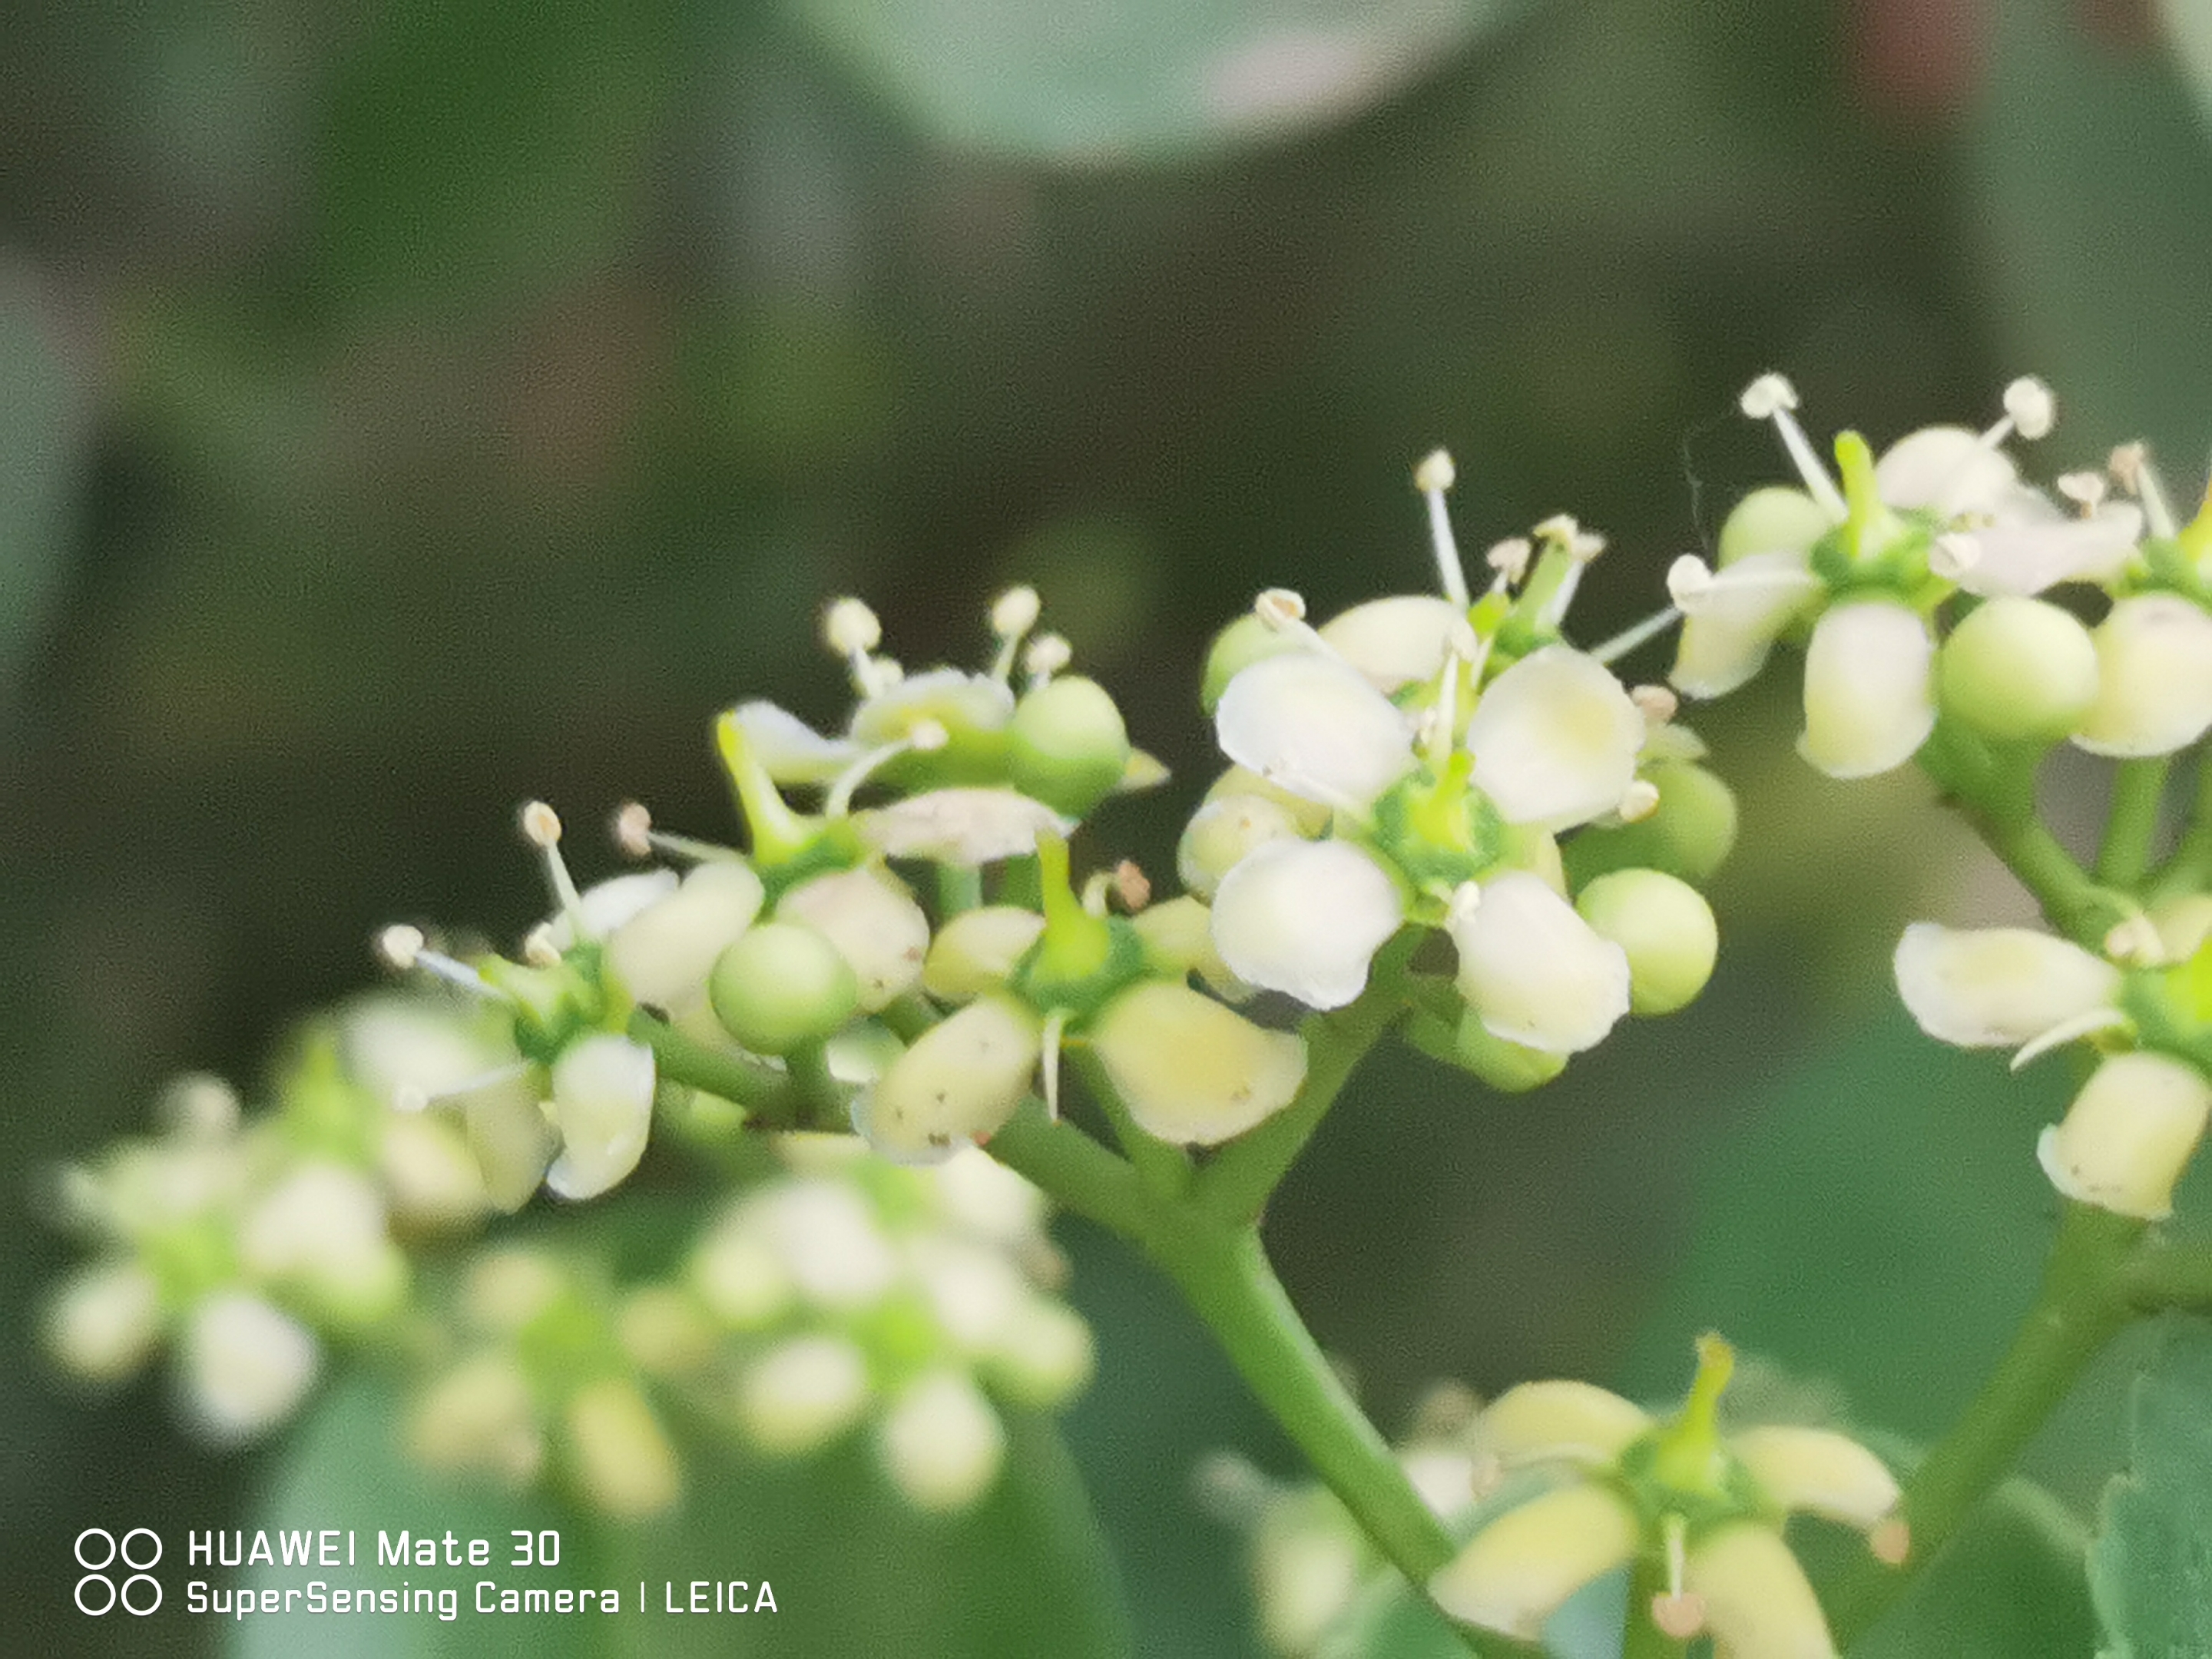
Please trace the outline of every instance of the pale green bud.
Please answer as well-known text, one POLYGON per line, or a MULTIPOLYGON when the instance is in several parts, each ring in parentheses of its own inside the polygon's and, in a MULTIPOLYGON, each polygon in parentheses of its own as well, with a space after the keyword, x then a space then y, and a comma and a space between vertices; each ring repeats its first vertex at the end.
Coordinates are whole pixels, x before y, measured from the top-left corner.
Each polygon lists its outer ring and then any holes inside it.
POLYGON ((1726 784, 1703 766, 1671 759, 1646 766, 1638 775, 1658 791, 1658 805, 1650 813, 1630 823, 1586 828, 1574 836, 1562 851, 1568 878, 1578 886, 1613 870, 1637 868, 1657 869, 1698 884, 1709 879, 1728 856, 1736 837, 1738 816, 1735 797, 1726 784))
POLYGON ((2073 738, 2077 745, 2099 755, 2142 757, 2174 752, 2197 740, 2212 724, 2212 616, 2194 601, 2171 593, 2151 592, 2120 599, 2094 633, 2100 667, 2100 693, 2073 738))
POLYGON ((864 1102, 862 1130, 872 1145, 893 1158, 927 1159, 994 1132, 1006 1122, 1028 1093, 1042 1050, 1041 1023, 1032 1012, 1009 998, 990 994, 969 1004, 927 1031, 892 1065, 864 1102))
POLYGON ((1186 890, 1201 898, 1210 898, 1224 876, 1255 848, 1269 841, 1297 837, 1300 833, 1294 814, 1278 802, 1256 794, 1221 795, 1201 805, 1188 822, 1177 844, 1177 873, 1186 890))
POLYGON ((744 1432, 759 1449, 775 1455, 800 1455, 817 1450, 842 1433, 859 1415, 869 1400, 870 1386, 866 1358, 851 1340, 832 1334, 814 1333, 781 1343, 749 1367, 739 1383, 737 1411, 744 1432))
POLYGON ((1162 977, 1180 978, 1195 971, 1214 994, 1230 1001, 1249 1001, 1255 991, 1228 968, 1213 941, 1211 911, 1200 899, 1187 895, 1147 907, 1131 920, 1144 946, 1147 966, 1162 977))
POLYGON ((729 1326, 740 1330, 761 1328, 775 1322, 791 1304, 795 1291, 781 1256, 742 1210, 723 1218, 708 1234, 692 1255, 690 1269, 690 1283, 707 1310, 729 1326))
POLYGON ((990 1377, 1012 1401, 1038 1408, 1052 1408, 1066 1401, 1086 1385, 1095 1367, 1095 1345, 1090 1325, 1074 1310, 1049 1297, 1033 1296, 1027 1298, 1000 1335, 997 1351, 988 1359, 990 1377))
POLYGON ((72 1373, 96 1384, 119 1382, 137 1372, 161 1333, 162 1319, 159 1288, 152 1274, 135 1260, 112 1260, 78 1270, 63 1286, 46 1308, 43 1333, 46 1347, 56 1361, 72 1373))
POLYGON ((860 988, 851 964, 829 939, 809 926, 779 920, 753 927, 720 953, 708 980, 708 996, 719 1022, 738 1043, 757 1054, 782 1055, 808 1042, 823 1040, 842 1026, 857 1011, 860 988))
POLYGON ((1450 1059, 1501 1092, 1525 1092, 1553 1080, 1565 1068, 1568 1055, 1531 1048, 1492 1034, 1477 1012, 1470 1007, 1462 1015, 1450 1059))
POLYGON ((694 867, 673 893, 650 904, 612 931, 605 944, 605 963, 636 1000, 673 1011, 696 1001, 719 954, 752 924, 763 903, 764 888, 759 877, 746 865, 732 860, 714 860, 694 867))
POLYGON ((1182 984, 1154 980, 1139 982, 1112 1000, 1090 1031, 1091 1043, 1132 1116, 1150 1133, 1175 1144, 1214 1146, 1245 1131, 1288 1104, 1304 1082, 1307 1060, 1303 1041, 1294 1035, 1262 1030, 1221 1004, 1182 984))
POLYGON ((616 1318, 617 1336, 625 1354, 644 1372, 658 1376, 678 1376, 699 1370, 712 1358, 715 1333, 696 1300, 672 1285, 644 1285, 624 1297, 616 1318))
POLYGON ((1200 701, 1203 711, 1210 716, 1231 680, 1242 670, 1263 659, 1286 651, 1305 648, 1298 640, 1273 628, 1249 610, 1218 633, 1209 647, 1201 678, 1200 701))
POLYGON ((928 920, 905 887, 887 873, 862 868, 815 878, 785 894, 777 908, 778 920, 803 921, 827 938, 848 961, 859 981, 860 1010, 875 1013, 918 982, 929 943, 928 920))
POLYGON ((947 1370, 931 1373, 908 1387, 896 1401, 878 1425, 878 1448, 886 1473, 911 1504, 930 1513, 950 1513, 968 1508, 995 1482, 1006 1453, 1006 1431, 995 1411, 967 1376, 947 1370))
POLYGON ((1695 889, 1674 877, 1652 870, 1627 870, 1607 874, 1590 883, 1577 897, 1576 908, 1597 933, 1620 945, 1629 959, 1632 1012, 1647 1016, 1674 1012, 1695 999, 1711 976, 1717 953, 1717 928, 1709 904, 1695 889))
POLYGON ((2067 611, 2038 599, 2008 596, 1990 599, 1965 617, 1944 642, 1939 658, 1939 687, 1943 709, 1984 735, 2002 741, 2055 742, 2072 731, 2098 696, 2099 671, 2096 649, 2087 629, 2067 611))
POLYGON ((1793 487, 1775 485, 1756 489, 1744 497, 1724 520, 1717 544, 1717 563, 1723 568, 1747 556, 1780 551, 1804 552, 1834 526, 1833 517, 1806 492, 1793 487))
POLYGON ((932 996, 948 1002, 964 1002, 1002 986, 1012 977, 1015 966, 1043 930, 1044 920, 1037 912, 1013 906, 979 906, 947 920, 933 939, 924 967, 921 987, 932 996))
POLYGON ((312 1334, 295 1320, 257 1297, 227 1290, 207 1298, 196 1308, 186 1323, 179 1351, 179 1375, 186 1417, 206 1439, 221 1445, 235 1444, 257 1437, 288 1418, 312 1385, 319 1366, 319 1347, 312 1334))
POLYGON ((681 1496, 681 1479, 676 1452, 636 1384, 626 1379, 611 1378, 586 1385, 568 1400, 565 1415, 574 1476, 586 1501, 596 1510, 625 1519, 642 1518, 672 1508, 681 1496))
POLYGON ((1096 682, 1084 676, 1062 675, 1025 693, 1018 702, 1009 732, 1009 757, 1013 783, 1023 793, 1079 820, 1120 786, 1132 753, 1125 723, 1112 697, 1096 682))

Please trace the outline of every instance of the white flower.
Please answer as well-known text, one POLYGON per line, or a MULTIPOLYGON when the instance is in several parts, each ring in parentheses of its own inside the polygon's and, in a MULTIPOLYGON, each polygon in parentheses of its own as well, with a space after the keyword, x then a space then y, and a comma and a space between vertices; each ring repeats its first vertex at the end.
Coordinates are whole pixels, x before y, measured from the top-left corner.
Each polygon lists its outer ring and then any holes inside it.
POLYGON ((1933 729, 1936 719, 1933 680, 1935 642, 1923 617, 1898 604, 1874 599, 1831 606, 1815 627, 1807 656, 1804 692, 1806 726, 1799 745, 1806 758, 1831 776, 1847 780, 1878 775, 1909 761, 1933 729))
POLYGON ((2094 633, 2100 672, 2099 694, 2073 737, 2076 745, 2094 753, 2127 757, 2169 754, 2194 742, 2212 726, 2212 617, 2193 600, 2155 592, 2120 599, 2094 633))
POLYGON ((1412 594, 1387 597, 1352 606, 1319 628, 1320 638, 1386 695, 1408 685, 1434 679, 1442 668, 1454 633, 1466 623, 1466 607, 1435 595, 1412 594))
POLYGON ((1261 1029, 1225 1006, 1178 982, 1147 980, 1119 994, 1107 1007, 1089 1034, 1096 1052, 1133 1119, 1150 1133, 1175 1144, 1213 1146, 1236 1136, 1288 1105, 1304 1082, 1306 1068, 1305 1046, 1297 1036, 1261 1029))
POLYGON ((574 1200, 590 1198, 609 1190, 632 1172, 641 1157, 647 1138, 655 1080, 654 1056, 649 1048, 613 1034, 599 1033, 571 1044, 554 1064, 551 1079, 553 1115, 562 1138, 562 1152, 545 1175, 546 1183, 557 1195, 574 1200))
POLYGON ((1348 663, 1319 651, 1297 651, 1269 657, 1240 672, 1224 690, 1214 716, 1221 749, 1231 759, 1302 798, 1334 805, 1364 806, 1414 767, 1413 731, 1403 714, 1348 663))
POLYGON ((1215 942, 1230 969, 1249 984, 1286 993, 1316 1010, 1343 1006, 1364 989, 1372 957, 1404 921, 1404 902, 1395 881, 1370 854, 1349 842, 1275 840, 1261 844, 1224 876, 1215 896, 1212 918, 1215 942))
POLYGON ((1669 574, 1669 592, 1684 614, 1672 682, 1682 692, 1696 697, 1717 697, 1738 688, 1756 676, 1778 638, 1802 613, 1819 604, 1823 588, 1808 567, 1803 550, 1776 550, 1748 555, 1713 573, 1692 555, 1678 561, 1669 574))
POLYGON ((1578 1053, 1598 1043, 1630 1010, 1632 971, 1621 946, 1601 937, 1553 889, 1535 875, 1516 872, 1462 891, 1453 904, 1447 925, 1459 953, 1458 987, 1487 1031, 1503 1040, 1551 1054, 1578 1053))
POLYGON ((2114 1003, 2122 977, 2118 968, 2069 942, 2029 928, 1996 928, 1960 931, 1929 923, 1916 923, 1905 929, 1894 954, 1894 974, 1901 998, 1924 1032, 1936 1039, 1965 1047, 2012 1047, 2035 1042, 2114 1003))
POLYGON ((1468 725, 1465 743, 1474 759, 1473 781, 1492 800, 1509 823, 1534 823, 1553 831, 1590 821, 1616 808, 1632 781, 1646 728, 1644 718, 1613 673, 1594 659, 1565 646, 1550 646, 1515 663, 1484 690, 1468 725))
POLYGON ((890 858, 926 860, 966 867, 1034 854, 1040 835, 1068 836, 1075 823, 1021 793, 1008 788, 948 787, 925 793, 858 816, 860 835, 878 854, 890 858))
POLYGON ((892 1404, 878 1425, 878 1448, 884 1469, 907 1500, 927 1513, 948 1513, 968 1508, 994 1484, 1006 1455, 1006 1431, 997 1413, 970 1378, 957 1370, 933 1371, 908 1386, 892 1404))
POLYGON ((208 1297, 194 1310, 185 1327, 179 1357, 186 1413, 206 1437, 219 1444, 233 1444, 254 1437, 288 1417, 313 1382, 320 1359, 315 1338, 296 1321, 257 1297, 227 1290, 208 1297))
POLYGON ((2037 1146, 2039 1161, 2057 1189, 2069 1198, 2133 1218, 2158 1221, 2171 1213, 2172 1189, 2203 1135, 2212 1109, 2212 1085, 2193 1066, 2160 1054, 2129 1052, 2106 1059, 2071 1106, 2063 1123, 2044 1130, 2037 1146))

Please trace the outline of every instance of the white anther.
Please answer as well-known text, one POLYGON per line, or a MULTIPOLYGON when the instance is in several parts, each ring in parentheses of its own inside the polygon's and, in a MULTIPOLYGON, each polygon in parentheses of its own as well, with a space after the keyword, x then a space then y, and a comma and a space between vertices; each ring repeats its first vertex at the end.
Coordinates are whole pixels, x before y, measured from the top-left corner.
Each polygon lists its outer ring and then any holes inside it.
POLYGON ((523 834, 532 844, 543 849, 550 849, 559 843, 562 835, 562 825, 557 814, 547 803, 534 800, 526 804, 520 812, 520 823, 523 834))
POLYGON ((1624 823, 1633 823, 1650 817, 1660 805, 1660 793, 1656 786, 1646 780, 1639 778, 1632 781, 1623 793, 1616 810, 1619 817, 1624 823))
POLYGON ((1539 539, 1570 544, 1580 532, 1579 522, 1571 514, 1558 514, 1547 518, 1533 526, 1533 534, 1539 539))
POLYGON ((866 603, 855 598, 847 597, 832 600, 823 613, 823 639, 830 650, 844 658, 864 657, 880 643, 883 631, 878 616, 866 603))
POLYGON ((2081 507, 2084 518, 2092 515, 2106 497, 2109 485, 2104 474, 2094 471, 2081 471, 2060 475, 2054 482, 2058 492, 2081 507))
POLYGON ((923 718, 914 721, 908 729, 908 740, 912 748, 918 752, 933 752, 945 748, 950 743, 950 732, 942 722, 933 719, 923 718))
POLYGON ((1526 538, 1515 537, 1503 539, 1494 544, 1486 553, 1486 563, 1507 585, 1516 584, 1524 577, 1534 550, 1532 543, 1526 538))
POLYGON ((1893 1516, 1877 1524, 1868 1534, 1869 1549, 1877 1560, 1893 1567, 1902 1566, 1911 1555, 1911 1537, 1910 1525, 1904 1518, 1893 1516))
POLYGON ((2107 470, 2123 489, 2131 494, 2140 493, 2140 480, 2148 459, 2147 445, 2139 441, 2118 446, 2112 449, 2107 460, 2107 470))
POLYGON ((1470 602, 1470 596, 1445 501, 1445 495, 1455 481, 1456 469, 1449 454, 1440 448, 1429 453, 1415 469, 1414 482, 1425 497, 1439 583, 1445 598, 1456 606, 1465 608, 1470 602))
POLYGON ((652 819, 649 811, 641 803, 630 800, 619 806, 612 820, 613 837, 619 849, 631 858, 647 857, 651 851, 652 819))
POLYGON ((994 635, 1002 639, 1018 638, 1034 627, 1041 613, 1041 601, 1036 590, 1025 584, 1008 589, 995 600, 990 611, 989 623, 994 635))
POLYGON ((2002 398, 2003 409, 2021 437, 2033 441, 2046 435, 2055 425, 2056 411, 2055 399, 2050 387, 2039 379, 2030 376, 2014 380, 2006 388, 2002 398))
POLYGON ((1662 726, 1672 720, 1679 712, 1680 702, 1678 696, 1669 687, 1656 684, 1642 684, 1632 688, 1629 693, 1631 700, 1644 715, 1649 726, 1662 726))
POLYGON ((1587 564, 1601 555, 1607 546, 1607 538, 1600 532, 1583 531, 1569 537, 1565 544, 1570 556, 1579 563, 1587 564))
POLYGON ((1451 893, 1449 900, 1447 925, 1462 924, 1471 919, 1481 902, 1481 891, 1478 884, 1471 880, 1461 883, 1451 893))
POLYGON ((1794 410, 1799 405, 1797 395, 1790 381, 1778 373, 1767 373, 1754 380, 1740 397, 1740 409, 1747 417, 1755 420, 1768 420, 1781 410, 1794 410))
POLYGON ((1423 458, 1415 467, 1413 476, 1416 489, 1424 494, 1447 491, 1453 488, 1456 477, 1455 465, 1449 452, 1438 447, 1423 458))
POLYGON ((1072 660, 1073 647, 1064 635, 1045 633, 1030 642, 1024 653, 1024 663, 1032 690, 1047 684, 1054 674, 1066 668, 1072 660))
POLYGON ((1961 532, 1948 532, 1937 536, 1930 549, 1929 557, 1929 568, 1934 574, 1948 580, 1957 581, 1979 562, 1982 552, 1979 542, 1972 534, 1961 532))
POLYGON ((1658 1593, 1652 1599, 1649 1611, 1653 1623, 1665 1636, 1685 1643, 1700 1634, 1705 1628, 1706 1609, 1704 1599, 1695 1593, 1685 1590, 1658 1593))
POLYGON ((2110 960, 2124 967, 2145 968, 2164 965, 2168 956, 2158 928, 2147 915, 2138 913, 2114 925, 2103 938, 2103 952, 2110 960))
POLYGON ((376 945, 377 953, 393 969, 404 971, 415 967, 426 945, 425 936, 420 929, 408 924, 389 926, 378 935, 376 945))
POLYGON ((1113 884, 1115 894, 1126 911, 1133 914, 1145 908, 1151 902, 1152 888, 1150 881, 1139 866, 1133 860, 1125 859, 1117 865, 1113 872, 1113 884))
POLYGON ((1284 588, 1270 588, 1256 595, 1253 606, 1254 612, 1272 631, 1284 631, 1304 621, 1306 615, 1306 606, 1302 596, 1294 591, 1284 588))
POLYGON ((1698 556, 1686 554, 1678 558, 1669 568, 1666 580, 1669 596, 1676 605, 1685 610, 1690 609, 1696 601, 1711 592, 1717 579, 1711 568, 1698 556))
POLYGON ((550 924, 541 922, 526 936, 522 946, 523 959, 532 966, 541 968, 557 966, 562 959, 562 953, 553 937, 550 924))

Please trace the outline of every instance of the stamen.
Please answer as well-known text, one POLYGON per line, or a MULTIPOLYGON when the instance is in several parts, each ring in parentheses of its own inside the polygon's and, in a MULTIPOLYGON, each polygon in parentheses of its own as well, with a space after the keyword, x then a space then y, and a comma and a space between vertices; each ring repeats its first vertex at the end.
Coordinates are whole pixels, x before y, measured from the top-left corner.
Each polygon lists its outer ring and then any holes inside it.
POLYGON ((1696 600, 1708 595, 1712 590, 1717 579, 1712 568, 1696 555, 1686 553, 1670 565, 1666 578, 1666 585, 1675 606, 1683 611, 1692 609, 1696 600))
POLYGON ((389 1103, 394 1110, 410 1114, 421 1112, 433 1105, 457 1101, 487 1089, 504 1085, 526 1074, 530 1068, 527 1061, 514 1061, 431 1091, 410 1084, 395 1086, 389 1103))
POLYGON ((444 953, 428 948, 421 929, 404 924, 388 927, 377 936, 376 952, 392 967, 403 972, 418 969, 487 1000, 511 1005, 513 1000, 508 994, 486 981, 473 967, 444 953))
POLYGON ((542 922, 532 930, 523 941, 522 952, 524 959, 529 965, 540 968, 557 966, 562 960, 562 953, 553 937, 550 924, 542 922))
POLYGON ((2107 492, 2107 482, 2104 475, 2092 470, 2062 474, 2054 481, 2057 491, 2080 506, 2083 518, 2091 517, 2104 500, 2107 492))
POLYGON ((831 652, 847 659, 854 685, 864 698, 877 696, 885 687, 879 664, 871 655, 882 639, 881 623, 874 611, 858 598, 844 597, 833 600, 823 613, 823 639, 831 652))
POLYGON ((1029 677, 1029 689, 1036 690, 1049 683, 1053 675, 1066 667, 1072 659, 1072 646, 1064 636, 1055 633, 1048 633, 1038 636, 1030 643, 1024 656, 1024 666, 1029 677))
POLYGON ((1662 1518, 1668 1572, 1668 1589, 1653 1596, 1650 1609, 1651 1620, 1662 1633, 1678 1641, 1688 1641, 1705 1628, 1706 1609, 1702 1597, 1684 1589, 1686 1552, 1686 1518, 1678 1514, 1668 1514, 1662 1518))
POLYGON ((1622 823, 1634 823, 1649 817, 1656 811, 1660 803, 1660 793, 1656 786, 1646 780, 1639 778, 1632 781, 1624 792, 1616 810, 1622 823))
POLYGON ((1036 623, 1041 613, 1041 602, 1036 589, 1024 584, 1007 590, 994 603, 989 614, 989 626, 1000 642, 990 676, 1004 685, 1010 678, 1022 641, 1036 623))
POLYGON ((1465 660, 1455 636, 1449 641, 1444 659, 1438 671, 1437 699, 1432 706, 1423 713, 1418 738, 1431 770, 1441 776, 1446 768, 1453 745, 1458 715, 1462 664, 1465 660))
POLYGON ((2103 951, 2110 960, 2124 967, 2146 968, 2165 965, 2168 956, 2158 928, 2147 915, 2137 912, 2113 926, 2104 937, 2103 951))
POLYGON ((1492 591, 1503 592, 1524 578, 1534 551, 1533 543, 1528 538, 1512 537, 1494 543, 1486 554, 1486 564, 1496 573, 1492 591))
POLYGON ((2034 376, 2016 379, 2005 388, 2002 404, 2008 422, 2023 439, 2032 441, 2045 437, 2056 423, 2055 398, 2047 384, 2034 376))
POLYGON ((1589 650, 1587 653, 1600 664, 1609 665, 1671 627, 1681 618, 1682 610, 1670 606, 1632 626, 1589 650))
POLYGON ((524 836, 544 853, 549 884, 560 910, 568 917, 579 941, 593 937, 586 922, 580 893, 558 848, 562 830, 558 815, 544 801, 530 801, 522 808, 519 819, 524 836))
POLYGON ((1747 417, 1771 421, 1809 494, 1838 522, 1849 516, 1846 502, 1791 412, 1799 404, 1795 389, 1784 375, 1770 373, 1756 379, 1741 397, 1740 406, 1747 417))
POLYGON ((2016 1073, 2051 1049, 2076 1039, 2104 1030, 2130 1027, 2130 1018, 2118 1007, 2105 1007, 2088 1011, 2060 1023, 2027 1042, 2014 1056, 2008 1068, 2016 1073))
POLYGON ((1080 902, 1085 912, 1095 917, 1103 917, 1108 914, 1108 895, 1115 890, 1115 878, 1113 872, 1101 871, 1094 872, 1086 878, 1080 896, 1080 902))
POLYGON ((1911 1544, 1911 1528, 1904 1518, 1893 1516, 1878 1523, 1868 1534, 1869 1550, 1878 1561, 1893 1567, 1902 1566, 1910 1557, 1911 1544))
POLYGON ((1151 883, 1139 866, 1133 860, 1125 859, 1115 866, 1113 875, 1115 894, 1126 911, 1132 914, 1141 911, 1149 904, 1152 896, 1151 883))
POLYGON ((892 760, 908 752, 932 752, 947 746, 950 733, 942 723, 928 717, 915 720, 900 738, 866 753, 836 776, 825 794, 823 811, 825 818, 844 818, 849 812, 853 796, 872 775, 892 760))
POLYGON ((1305 622, 1306 608, 1303 597, 1293 590, 1273 587, 1260 593, 1254 601, 1253 611, 1270 630, 1293 639, 1311 648, 1332 656, 1341 656, 1312 626, 1305 622))
POLYGON ((2123 488, 2139 496, 2151 534, 2159 538, 2171 538, 2179 533, 2179 522, 2172 511, 2154 465, 2150 461, 2147 446, 2139 441, 2115 447, 2108 460, 2108 468, 2123 488))
POLYGON ((1055 1009, 1044 1019, 1042 1030, 1040 1064, 1048 1120, 1055 1122, 1060 1119, 1060 1059, 1066 1010, 1055 1009))
POLYGON ((1962 532, 1951 532, 1937 535, 1929 550, 1929 563, 1931 573, 1947 580, 1959 581, 1978 563, 1982 556, 1981 544, 1973 535, 1962 532))
POLYGON ((732 848, 693 837, 653 830, 649 811, 641 803, 631 801, 618 808, 612 823, 613 836, 619 848, 630 857, 643 858, 656 851, 665 856, 684 859, 701 863, 738 860, 742 856, 732 848))
POLYGON ((1557 629, 1562 623, 1580 583, 1583 569, 1605 549, 1604 537, 1583 531, 1572 515, 1556 514, 1534 526, 1534 535, 1551 547, 1565 553, 1570 562, 1550 595, 1543 600, 1534 620, 1540 628, 1557 629))
POLYGON ((1630 689, 1630 699, 1644 714, 1648 726, 1664 726, 1675 718, 1680 708, 1680 697, 1670 688, 1657 684, 1641 684, 1630 689))
POLYGON ((1425 497, 1433 550, 1443 595, 1455 605, 1465 609, 1470 603, 1470 595, 1443 497, 1455 482, 1455 467, 1449 453, 1439 447, 1423 459, 1413 471, 1416 487, 1425 497))

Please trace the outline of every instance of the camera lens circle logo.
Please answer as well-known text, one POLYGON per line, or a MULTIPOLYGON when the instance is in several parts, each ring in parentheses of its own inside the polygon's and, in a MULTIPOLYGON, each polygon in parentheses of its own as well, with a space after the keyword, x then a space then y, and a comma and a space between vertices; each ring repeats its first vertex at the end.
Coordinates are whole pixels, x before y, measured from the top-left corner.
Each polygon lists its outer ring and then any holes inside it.
POLYGON ((75 1601, 81 1613, 97 1618, 120 1607, 125 1613, 143 1618, 160 1608, 163 1595, 162 1588, 149 1570, 159 1563, 163 1549, 161 1540, 149 1528, 139 1527, 125 1532, 119 1540, 105 1528, 87 1528, 76 1540, 75 1554, 79 1565, 87 1570, 76 1585, 75 1601), (113 1568, 125 1570, 118 1583, 113 1568))

